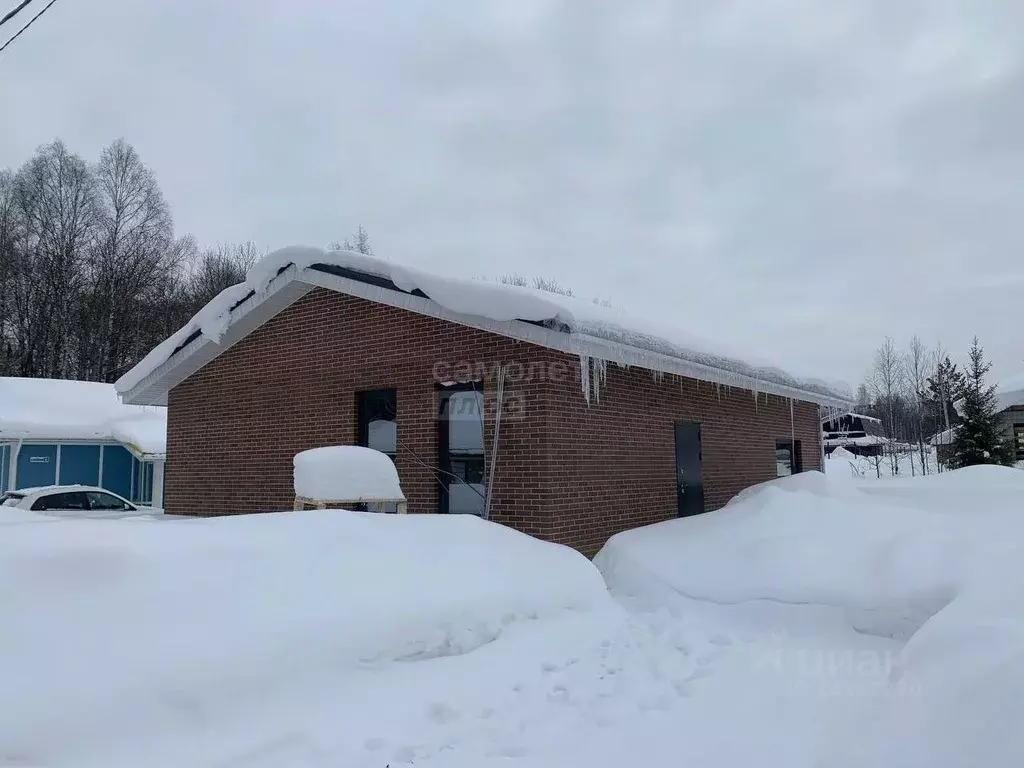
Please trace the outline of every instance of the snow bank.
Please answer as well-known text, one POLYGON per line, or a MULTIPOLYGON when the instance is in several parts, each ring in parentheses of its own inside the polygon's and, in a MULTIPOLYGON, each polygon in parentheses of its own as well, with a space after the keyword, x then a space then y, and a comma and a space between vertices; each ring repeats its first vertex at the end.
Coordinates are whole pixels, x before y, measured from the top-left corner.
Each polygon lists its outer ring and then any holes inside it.
POLYGON ((385 454, 369 448, 357 446, 333 446, 306 450, 294 456, 294 486, 296 495, 319 500, 342 500, 355 502, 377 500, 404 500, 397 471, 391 459, 385 454))
POLYGON ((633 317, 613 308, 532 288, 433 274, 416 267, 348 251, 327 252, 315 247, 293 246, 270 253, 251 268, 244 283, 226 290, 116 382, 119 393, 131 390, 166 361, 197 332, 217 343, 232 321, 232 309, 251 295, 257 301, 291 265, 298 270, 317 264, 343 268, 392 281, 401 291, 419 291, 452 312, 498 321, 525 320, 667 356, 719 370, 735 376, 768 382, 818 394, 840 402, 849 398, 847 388, 840 391, 818 379, 800 379, 760 359, 757 351, 718 341, 708 341, 686 331, 656 321, 633 317))
POLYGON ((281 701, 347 685, 346 681, 369 667, 466 653, 493 640, 513 626, 611 606, 597 569, 578 553, 469 516, 344 514, 330 510, 163 522, 68 521, 6 525, 0 538, 0 583, 17 587, 0 590, 0 681, 0 754, 24 765, 81 764, 93 749, 110 751, 126 739, 149 745, 158 734, 202 731, 225 717, 239 718, 274 697, 281 701))
POLYGON ((618 534, 607 543, 595 560, 613 590, 633 594, 674 592, 723 604, 759 600, 832 606, 846 611, 854 624, 863 630, 891 636, 904 636, 953 599, 963 585, 990 566, 995 552, 1024 543, 1024 524, 1011 517, 1024 491, 1024 474, 1002 467, 975 467, 964 470, 867 486, 811 471, 746 489, 722 510, 705 515, 674 520, 618 534), (1013 520, 1012 535, 1008 540, 999 526, 1013 520))
POLYGON ((166 452, 166 409, 161 407, 128 405, 121 403, 113 385, 95 382, 43 379, 0 377, 0 439, 71 440, 116 440, 132 447, 142 455, 160 455, 166 452))
MULTIPOLYGON (((814 472, 750 488, 722 510, 698 517, 676 520, 616 535, 595 560, 614 593, 663 603, 681 594, 719 603, 766 601, 829 606, 844 612, 856 629, 907 641, 892 657, 866 659, 874 676, 879 662, 888 674, 860 714, 831 739, 835 752, 819 764, 852 768, 867 765, 899 766, 903 768, 972 768, 977 765, 1016 766, 1024 763, 1024 732, 1020 728, 1020 702, 1024 692, 1024 523, 1019 503, 1024 494, 1024 472, 985 465, 919 478, 900 478, 870 485, 846 482, 814 472)), ((877 682, 866 673, 865 684, 877 682)))

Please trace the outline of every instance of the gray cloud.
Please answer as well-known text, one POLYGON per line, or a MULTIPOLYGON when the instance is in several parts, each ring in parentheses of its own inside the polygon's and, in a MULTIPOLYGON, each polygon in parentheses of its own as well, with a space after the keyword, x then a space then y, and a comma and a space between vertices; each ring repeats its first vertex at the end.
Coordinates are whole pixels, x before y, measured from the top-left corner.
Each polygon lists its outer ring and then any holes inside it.
POLYGON ((463 2, 229 3, 110 1, 58 5, 0 59, 0 102, 11 116, 0 135, 0 164, 17 165, 39 144, 59 135, 88 157, 117 135, 129 139, 156 170, 180 227, 204 241, 251 239, 272 248, 294 242, 324 243, 364 224, 382 253, 462 274, 541 273, 623 307, 655 314, 712 338, 728 339, 801 372, 858 381, 882 335, 903 341, 915 332, 960 353, 977 332, 1003 376, 1024 369, 1019 313, 1024 264, 1018 252, 1024 201, 1014 188, 1024 169, 1024 7, 1011 3, 957 4, 926 1, 640 2, 518 0, 504 5, 463 2))

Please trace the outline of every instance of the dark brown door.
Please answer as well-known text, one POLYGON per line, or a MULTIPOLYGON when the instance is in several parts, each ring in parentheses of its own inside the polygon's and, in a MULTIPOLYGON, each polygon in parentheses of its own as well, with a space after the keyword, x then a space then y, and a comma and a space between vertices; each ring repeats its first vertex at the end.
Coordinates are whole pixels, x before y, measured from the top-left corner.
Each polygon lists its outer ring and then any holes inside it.
POLYGON ((675 456, 677 503, 678 516, 686 516, 704 513, 704 496, 702 474, 701 425, 695 422, 676 422, 675 427, 675 456))

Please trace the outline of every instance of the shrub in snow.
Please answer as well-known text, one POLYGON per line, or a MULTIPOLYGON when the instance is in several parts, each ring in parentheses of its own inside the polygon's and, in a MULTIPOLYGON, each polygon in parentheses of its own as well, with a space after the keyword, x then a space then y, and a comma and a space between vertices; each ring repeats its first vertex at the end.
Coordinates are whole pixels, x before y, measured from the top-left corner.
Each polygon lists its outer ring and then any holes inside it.
POLYGON ((294 457, 294 487, 296 496, 319 500, 328 500, 354 502, 381 500, 404 500, 397 471, 391 459, 385 454, 369 448, 358 446, 331 446, 302 451, 294 457))

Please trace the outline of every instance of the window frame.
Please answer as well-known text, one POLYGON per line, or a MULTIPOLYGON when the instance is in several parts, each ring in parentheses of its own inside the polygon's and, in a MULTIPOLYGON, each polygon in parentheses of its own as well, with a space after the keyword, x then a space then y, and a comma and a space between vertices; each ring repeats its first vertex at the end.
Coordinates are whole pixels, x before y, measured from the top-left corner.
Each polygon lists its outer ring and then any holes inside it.
MULTIPOLYGON (((438 512, 442 514, 462 514, 450 512, 450 485, 453 479, 452 464, 452 455, 450 449, 449 405, 452 395, 468 392, 477 393, 481 399, 481 414, 485 411, 485 393, 481 382, 461 382, 446 386, 439 383, 436 388, 438 396, 437 403, 438 454, 439 480, 438 512)), ((482 426, 481 449, 480 455, 483 463, 481 472, 483 485, 486 493, 487 480, 486 473, 487 466, 486 443, 486 417, 482 426)), ((456 461, 463 461, 474 454, 457 454, 456 461)), ((481 517, 485 511, 481 510, 481 517)))
MULTIPOLYGON (((790 455, 790 476, 803 473, 802 458, 802 444, 800 439, 794 440, 790 438, 776 438, 775 442, 776 462, 778 450, 788 450, 790 455)), ((778 474, 777 464, 776 467, 776 478, 788 476, 778 474)))
POLYGON ((397 434, 398 424, 397 401, 397 388, 384 387, 367 390, 356 391, 357 445, 369 448, 369 427, 370 423, 368 402, 371 397, 389 397, 394 407, 394 420, 396 431, 396 440, 393 452, 381 451, 395 462, 398 448, 397 434))

